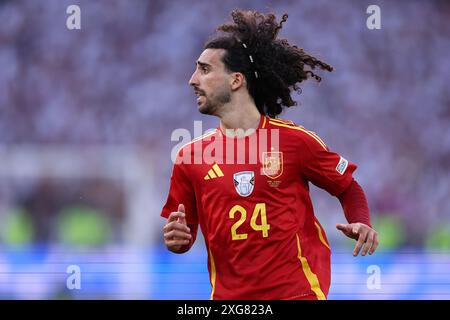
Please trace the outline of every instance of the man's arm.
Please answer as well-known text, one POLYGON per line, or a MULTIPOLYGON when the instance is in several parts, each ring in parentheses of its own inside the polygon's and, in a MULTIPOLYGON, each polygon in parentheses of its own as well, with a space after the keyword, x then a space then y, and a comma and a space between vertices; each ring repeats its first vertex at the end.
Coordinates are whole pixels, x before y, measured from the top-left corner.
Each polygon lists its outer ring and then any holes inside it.
POLYGON ((343 208, 348 224, 339 224, 335 227, 344 233, 348 237, 357 240, 353 253, 354 256, 357 256, 363 246, 361 254, 363 257, 368 253, 372 255, 378 246, 378 233, 371 227, 369 211, 367 200, 363 190, 359 184, 353 179, 350 185, 338 197, 339 200, 343 208))
POLYGON ((347 236, 353 239, 357 240, 353 253, 354 257, 358 255, 363 245, 362 256, 367 253, 372 254, 378 246, 378 235, 376 231, 371 228, 367 200, 362 189, 359 185, 353 178, 353 173, 357 168, 356 164, 352 163, 336 153, 331 151, 315 133, 309 132, 305 132, 308 133, 299 135, 299 148, 301 172, 306 181, 310 181, 315 185, 325 190, 334 196, 338 197, 343 207, 348 224, 339 224, 335 227, 340 230, 347 236))

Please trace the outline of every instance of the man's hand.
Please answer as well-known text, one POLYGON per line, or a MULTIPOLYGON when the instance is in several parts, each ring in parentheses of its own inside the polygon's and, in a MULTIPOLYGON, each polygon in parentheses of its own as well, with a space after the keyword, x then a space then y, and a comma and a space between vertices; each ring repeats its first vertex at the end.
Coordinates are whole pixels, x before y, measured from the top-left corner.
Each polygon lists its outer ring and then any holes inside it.
POLYGON ((170 214, 167 220, 167 222, 163 229, 164 235, 164 241, 166 246, 170 251, 178 253, 187 246, 190 242, 192 237, 190 233, 190 229, 187 225, 185 217, 185 209, 183 204, 180 204, 177 211, 170 214))
POLYGON ((367 225, 362 223, 352 223, 350 224, 337 224, 336 228, 344 233, 348 237, 357 240, 353 253, 353 256, 357 256, 361 249, 363 245, 365 245, 360 255, 365 256, 368 252, 371 256, 378 246, 378 233, 373 229, 367 225))

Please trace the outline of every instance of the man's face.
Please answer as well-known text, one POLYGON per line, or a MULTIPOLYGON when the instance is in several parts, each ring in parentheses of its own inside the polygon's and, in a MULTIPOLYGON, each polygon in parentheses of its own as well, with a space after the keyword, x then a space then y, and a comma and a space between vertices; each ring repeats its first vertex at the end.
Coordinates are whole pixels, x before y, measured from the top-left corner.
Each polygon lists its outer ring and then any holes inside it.
POLYGON ((196 69, 189 81, 189 85, 193 86, 197 99, 198 109, 202 114, 217 115, 223 105, 231 100, 231 94, 232 92, 230 82, 231 74, 226 71, 224 63, 222 61, 222 57, 225 52, 223 49, 205 49, 196 62, 196 69))

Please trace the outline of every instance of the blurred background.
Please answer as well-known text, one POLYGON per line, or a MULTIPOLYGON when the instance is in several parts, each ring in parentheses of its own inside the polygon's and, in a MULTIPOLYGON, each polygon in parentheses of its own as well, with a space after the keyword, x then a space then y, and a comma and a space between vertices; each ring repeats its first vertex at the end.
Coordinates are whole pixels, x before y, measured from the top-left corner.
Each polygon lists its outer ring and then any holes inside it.
POLYGON ((319 134, 330 148, 359 165, 355 175, 367 194, 373 222, 380 234, 380 250, 372 257, 352 257, 353 243, 335 229, 335 223, 346 222, 339 202, 320 189, 312 189, 315 211, 326 231, 333 250, 331 299, 450 299, 450 3, 446 1, 285 1, 79 0, 0 0, 0 188, 0 299, 209 299, 210 289, 203 238, 199 237, 193 249, 184 255, 171 254, 163 245, 161 229, 165 221, 159 215, 167 195, 172 165, 170 154, 178 141, 170 141, 173 130, 185 127, 193 136, 194 120, 202 120, 204 131, 217 126, 217 119, 200 115, 197 110, 194 94, 187 84, 203 44, 218 25, 230 19, 229 14, 233 8, 257 9, 263 12, 288 13, 289 18, 280 35, 336 68, 333 73, 322 73, 323 80, 320 84, 310 81, 302 85, 302 93, 295 95, 299 105, 281 115, 319 134), (74 3, 81 8, 81 30, 68 30, 66 8, 74 3), (368 30, 366 8, 373 3, 381 8, 381 30, 368 30), (79 274, 73 272, 71 266, 79 267, 79 274), (70 285, 78 282, 78 289, 70 285))

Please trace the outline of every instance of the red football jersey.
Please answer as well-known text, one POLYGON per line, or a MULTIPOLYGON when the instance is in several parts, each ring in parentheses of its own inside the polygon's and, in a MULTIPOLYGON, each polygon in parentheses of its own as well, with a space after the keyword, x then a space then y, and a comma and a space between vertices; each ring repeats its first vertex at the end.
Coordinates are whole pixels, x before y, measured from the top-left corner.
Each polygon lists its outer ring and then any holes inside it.
POLYGON ((259 126, 252 134, 242 138, 229 138, 219 129, 194 140, 181 149, 173 169, 169 194, 161 215, 167 218, 172 211, 177 211, 179 203, 185 204, 186 219, 188 224, 199 224, 205 239, 208 253, 208 266, 212 288, 211 299, 326 299, 330 284, 330 248, 324 231, 315 216, 309 193, 309 181, 336 197, 349 186, 356 166, 330 150, 316 134, 288 121, 262 116, 259 126))

